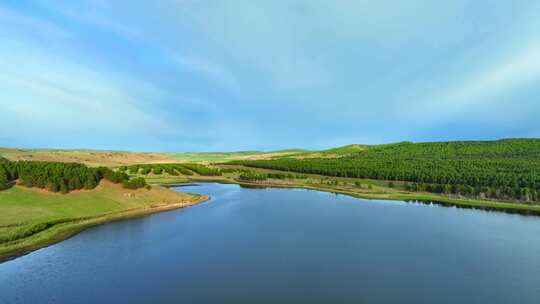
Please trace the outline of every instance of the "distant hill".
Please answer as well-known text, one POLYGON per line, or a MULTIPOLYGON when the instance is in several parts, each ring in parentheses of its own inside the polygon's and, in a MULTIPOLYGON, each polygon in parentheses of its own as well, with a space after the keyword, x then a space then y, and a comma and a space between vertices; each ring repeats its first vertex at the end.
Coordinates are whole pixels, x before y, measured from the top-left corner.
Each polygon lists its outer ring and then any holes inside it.
POLYGON ((217 152, 191 152, 181 153, 169 152, 163 153, 153 152, 149 153, 141 152, 115 151, 83 149, 30 149, 0 148, 0 156, 9 160, 15 161, 20 160, 27 160, 61 162, 71 162, 82 163, 91 166, 107 166, 112 167, 136 164, 175 163, 196 162, 223 162, 242 159, 246 160, 269 159, 285 157, 307 152, 307 150, 297 149, 291 149, 267 152, 259 151, 217 152))
POLYGON ((357 156, 370 156, 374 153, 383 154, 408 155, 412 157, 417 157, 422 154, 433 154, 443 156, 453 153, 478 153, 484 155, 506 151, 521 151, 525 153, 531 153, 531 144, 540 141, 539 139, 504 139, 496 141, 464 141, 415 143, 409 142, 375 145, 352 144, 339 147, 322 150, 288 149, 271 151, 203 152, 170 152, 162 153, 154 152, 150 153, 140 152, 112 151, 81 149, 26 149, 0 148, 0 156, 10 160, 28 160, 70 162, 83 163, 90 166, 122 166, 134 164, 175 163, 196 162, 208 162, 219 163, 240 160, 271 160, 288 158, 297 159, 339 159, 357 156))
POLYGON ((369 148, 369 146, 367 145, 355 144, 351 144, 349 145, 343 146, 320 151, 321 153, 332 154, 337 154, 344 155, 353 153, 361 151, 363 151, 369 148))
POLYGON ((253 151, 225 152, 198 152, 176 153, 166 153, 164 154, 180 162, 225 162, 235 160, 249 160, 270 159, 283 157, 287 157, 303 153, 304 153, 308 150, 296 149, 285 149, 287 150, 269 151, 271 152, 253 151))
POLYGON ((167 163, 174 162, 174 159, 159 153, 128 152, 122 151, 110 151, 82 149, 78 150, 34 149, 26 149, 0 148, 0 156, 13 161, 22 160, 47 161, 58 162, 71 162, 82 163, 91 166, 116 166, 145 163, 167 163))

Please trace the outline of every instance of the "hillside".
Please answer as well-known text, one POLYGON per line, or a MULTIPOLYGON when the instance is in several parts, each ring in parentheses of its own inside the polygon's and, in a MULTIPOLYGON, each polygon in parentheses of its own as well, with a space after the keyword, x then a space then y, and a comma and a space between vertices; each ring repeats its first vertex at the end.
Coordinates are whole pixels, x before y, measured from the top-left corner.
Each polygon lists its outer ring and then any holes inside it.
POLYGON ((154 152, 150 153, 142 152, 114 151, 77 149, 70 150, 54 149, 28 149, 0 148, 0 156, 13 161, 23 160, 32 161, 67 162, 80 163, 95 167, 100 166, 113 167, 137 164, 154 164, 194 162, 225 162, 235 160, 251 160, 268 159, 286 157, 306 153, 306 150, 294 149, 267 152, 257 151, 221 152, 170 152, 162 153, 154 152))
MULTIPOLYGON (((285 156, 297 159, 318 158, 339 158, 368 149, 369 145, 351 144, 344 146, 333 148, 317 151, 305 151, 291 155, 285 156)), ((276 158, 281 158, 279 157, 273 157, 276 158)))
POLYGON ((179 162, 224 162, 236 160, 252 160, 269 159, 299 155, 307 152, 306 150, 296 149, 289 149, 287 150, 282 150, 266 152, 260 151, 249 151, 227 152, 196 152, 174 153, 165 153, 165 155, 179 162))
POLYGON ((59 194, 36 188, 29 188, 21 186, 15 186, 0 192, 0 261, 37 249, 62 240, 88 227, 109 221, 190 206, 206 199, 202 196, 171 191, 165 188, 155 186, 150 189, 125 189, 120 185, 103 180, 96 189, 76 191, 66 194, 59 194))
POLYGON ((341 147, 333 148, 321 151, 321 153, 328 154, 346 155, 362 151, 364 151, 369 147, 368 145, 352 144, 350 145, 343 146, 341 147))
POLYGON ((24 149, 0 148, 0 156, 13 161, 21 160, 36 161, 65 162, 71 162, 82 163, 91 166, 117 166, 144 163, 170 163, 176 161, 172 158, 164 154, 156 153, 129 152, 121 151, 82 150, 35 149, 24 149))
POLYGON ((407 142, 392 144, 368 146, 363 150, 337 158, 324 157, 303 159, 287 158, 253 161, 237 161, 232 163, 245 166, 343 177, 362 178, 411 182, 413 190, 423 190, 504 199, 537 200, 540 192, 540 139, 507 139, 495 141, 466 141, 415 143, 407 142))

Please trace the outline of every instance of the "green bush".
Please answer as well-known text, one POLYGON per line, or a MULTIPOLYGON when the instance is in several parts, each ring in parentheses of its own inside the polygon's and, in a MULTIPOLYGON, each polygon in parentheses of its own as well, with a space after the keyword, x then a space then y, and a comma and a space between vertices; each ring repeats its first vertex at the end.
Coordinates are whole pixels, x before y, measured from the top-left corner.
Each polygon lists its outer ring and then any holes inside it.
POLYGON ((143 188, 148 186, 144 178, 139 177, 128 180, 123 181, 123 187, 127 189, 136 189, 143 188))
POLYGON ((266 174, 262 174, 250 171, 246 172, 245 172, 239 175, 239 179, 245 181, 262 181, 267 179, 267 175, 266 174))
POLYGON ((198 164, 182 164, 182 166, 200 175, 207 176, 221 176, 222 174, 221 170, 218 168, 213 168, 198 164))

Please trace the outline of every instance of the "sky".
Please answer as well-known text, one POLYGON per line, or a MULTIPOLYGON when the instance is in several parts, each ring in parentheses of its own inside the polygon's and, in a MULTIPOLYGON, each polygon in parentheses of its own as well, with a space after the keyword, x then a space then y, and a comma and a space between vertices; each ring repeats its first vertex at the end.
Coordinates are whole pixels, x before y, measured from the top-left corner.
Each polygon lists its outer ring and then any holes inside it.
POLYGON ((86 0, 80 1, 0 0, 0 146, 27 148, 85 148, 148 151, 224 151, 296 148, 320 149, 354 143, 373 144, 407 141, 467 140, 518 137, 540 137, 540 1, 472 0, 433 1, 429 0, 325 0, 190 0, 124 1, 86 0))

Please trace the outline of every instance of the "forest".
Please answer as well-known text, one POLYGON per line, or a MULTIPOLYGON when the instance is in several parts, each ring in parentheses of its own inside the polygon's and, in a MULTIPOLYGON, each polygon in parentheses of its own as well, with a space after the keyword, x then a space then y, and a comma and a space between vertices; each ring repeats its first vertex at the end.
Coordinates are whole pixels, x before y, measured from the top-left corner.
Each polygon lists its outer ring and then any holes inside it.
POLYGON ((140 164, 138 165, 123 166, 119 168, 120 171, 127 172, 130 174, 138 174, 147 175, 151 173, 159 175, 164 173, 164 172, 170 175, 180 175, 178 174, 187 175, 193 175, 193 172, 187 169, 183 166, 179 164, 140 164))
POLYGON ((339 158, 314 158, 308 159, 286 158, 267 160, 233 161, 231 164, 262 168, 339 177, 360 178, 405 182, 405 189, 411 191, 423 191, 499 199, 507 199, 527 201, 540 201, 540 139, 513 139, 511 140, 415 143, 405 142, 394 144, 367 146, 367 149, 339 158))
POLYGON ((126 173, 119 171, 115 171, 105 167, 91 168, 79 163, 45 162, 47 161, 9 161, 5 159, 0 159, 0 191, 11 186, 18 180, 19 184, 29 187, 34 187, 46 189, 52 192, 68 193, 73 190, 89 189, 94 189, 103 178, 114 183, 122 183, 125 188, 135 189, 148 186, 144 180, 130 180, 126 173))

